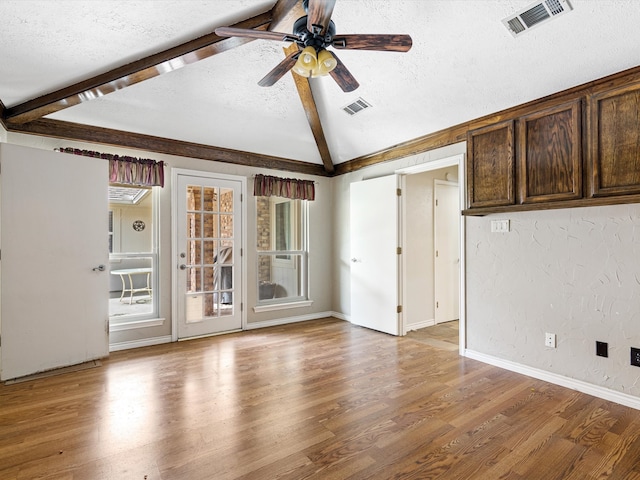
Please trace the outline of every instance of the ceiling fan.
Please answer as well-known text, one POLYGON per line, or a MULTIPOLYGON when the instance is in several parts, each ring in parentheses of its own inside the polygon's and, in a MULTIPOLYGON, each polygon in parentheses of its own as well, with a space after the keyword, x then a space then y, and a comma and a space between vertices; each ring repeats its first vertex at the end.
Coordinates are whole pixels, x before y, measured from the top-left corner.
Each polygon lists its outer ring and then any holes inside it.
POLYGON ((307 15, 300 18, 294 23, 292 34, 230 27, 220 27, 215 30, 215 34, 222 37, 240 37, 288 42, 292 42, 298 45, 298 49, 289 55, 257 83, 261 86, 272 86, 290 70, 304 77, 312 77, 330 75, 344 92, 350 92, 358 88, 359 84, 343 63, 339 59, 336 54, 326 48, 403 52, 407 52, 412 46, 411 36, 404 34, 337 34, 335 25, 331 18, 336 0, 303 0, 303 6, 307 15))

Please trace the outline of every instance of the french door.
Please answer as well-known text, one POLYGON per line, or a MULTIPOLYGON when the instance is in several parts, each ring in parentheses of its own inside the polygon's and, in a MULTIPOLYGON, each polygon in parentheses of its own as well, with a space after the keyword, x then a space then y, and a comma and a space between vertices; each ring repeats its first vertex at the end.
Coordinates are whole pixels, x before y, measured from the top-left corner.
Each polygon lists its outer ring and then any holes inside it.
POLYGON ((241 256, 242 238, 242 211, 241 196, 244 189, 244 179, 239 177, 196 175, 177 172, 174 176, 175 199, 174 203, 175 215, 175 259, 177 338, 181 339, 238 330, 242 328, 242 260, 241 256))

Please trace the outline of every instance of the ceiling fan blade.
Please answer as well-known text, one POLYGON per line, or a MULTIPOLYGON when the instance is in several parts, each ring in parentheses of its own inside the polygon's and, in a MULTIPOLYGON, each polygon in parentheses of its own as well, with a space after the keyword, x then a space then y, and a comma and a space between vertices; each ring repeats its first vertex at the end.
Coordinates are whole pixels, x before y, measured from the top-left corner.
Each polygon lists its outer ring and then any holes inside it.
POLYGON ((401 34, 348 34, 346 35, 336 35, 333 39, 332 46, 337 49, 352 49, 401 52, 405 52, 409 51, 412 45, 412 40, 409 35, 401 34))
POLYGON ((328 72, 344 92, 350 92, 355 90, 359 87, 359 83, 357 81, 337 56, 334 52, 333 55, 337 61, 337 65, 332 71, 328 72))
POLYGON ((322 27, 321 33, 324 34, 329 24, 336 0, 309 0, 307 14, 307 30, 314 32, 313 25, 320 26, 322 27))
POLYGON ((292 52, 263 78, 257 84, 264 87, 272 86, 286 74, 295 64, 297 60, 299 53, 298 48, 296 51, 292 52))
POLYGON ((219 27, 215 29, 215 34, 221 37, 239 37, 256 39, 260 39, 280 41, 294 41, 297 37, 286 33, 258 30, 228 27, 219 27))

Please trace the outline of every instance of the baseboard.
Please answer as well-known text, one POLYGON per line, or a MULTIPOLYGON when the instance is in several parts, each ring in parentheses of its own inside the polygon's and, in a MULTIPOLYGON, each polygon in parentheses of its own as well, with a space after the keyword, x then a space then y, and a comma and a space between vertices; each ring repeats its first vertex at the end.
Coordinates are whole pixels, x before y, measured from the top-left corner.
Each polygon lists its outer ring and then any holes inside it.
POLYGON ((246 330, 250 330, 275 326, 285 325, 285 324, 301 322, 305 321, 314 320, 335 316, 334 312, 321 312, 318 313, 289 317, 259 322, 248 323, 245 328, 246 330))
POLYGON ((338 319, 345 321, 350 322, 350 320, 349 316, 339 312, 331 312, 331 316, 338 319))
POLYGON ((427 327, 434 326, 435 324, 435 319, 430 319, 422 322, 413 323, 409 325, 406 325, 406 330, 407 332, 420 329, 427 327))
POLYGON ((640 398, 635 396, 623 393, 613 390, 543 370, 502 359, 471 350, 466 349, 463 356, 476 360, 501 368, 551 383, 623 405, 629 407, 640 410, 640 398))
POLYGON ((138 340, 122 342, 114 343, 109 345, 109 351, 112 352, 155 345, 163 344, 172 342, 172 338, 170 334, 165 336, 148 338, 138 340))

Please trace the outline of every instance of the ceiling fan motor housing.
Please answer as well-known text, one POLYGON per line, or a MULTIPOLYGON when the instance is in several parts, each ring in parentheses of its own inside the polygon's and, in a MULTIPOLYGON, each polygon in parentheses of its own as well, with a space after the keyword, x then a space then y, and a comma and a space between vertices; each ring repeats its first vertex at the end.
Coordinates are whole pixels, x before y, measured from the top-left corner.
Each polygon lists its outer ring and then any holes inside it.
POLYGON ((304 47, 312 46, 318 51, 331 45, 336 31, 335 22, 330 21, 325 33, 323 36, 319 33, 310 32, 307 28, 307 16, 303 16, 294 22, 293 30, 293 34, 297 36, 299 40, 295 42, 304 47))

